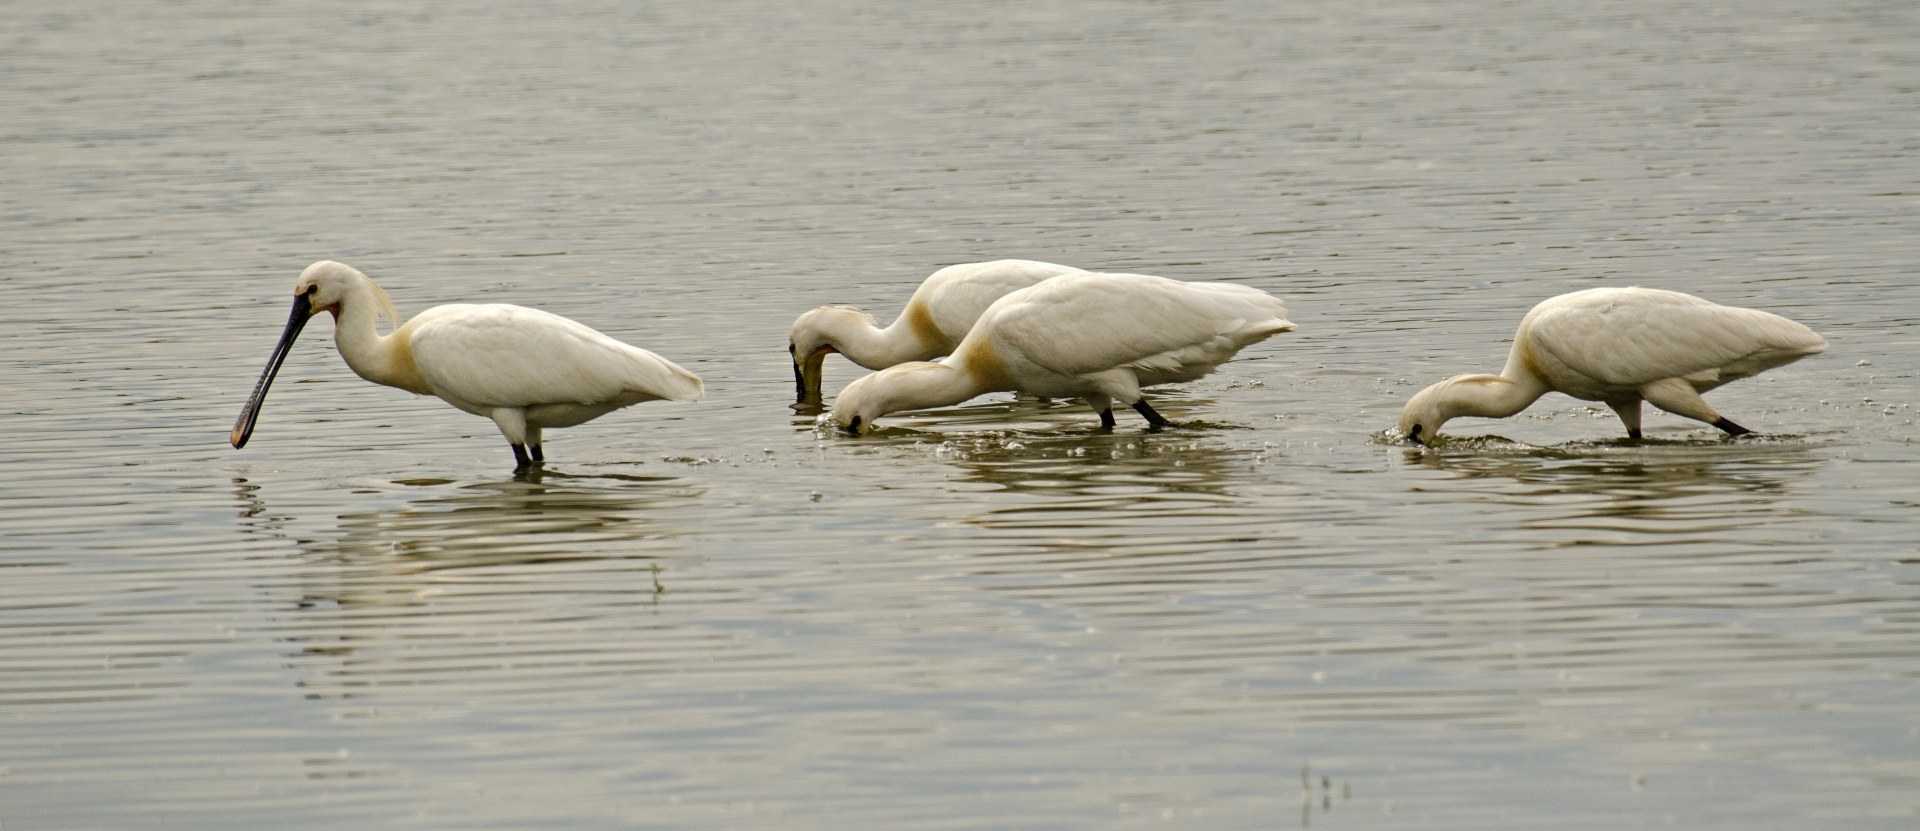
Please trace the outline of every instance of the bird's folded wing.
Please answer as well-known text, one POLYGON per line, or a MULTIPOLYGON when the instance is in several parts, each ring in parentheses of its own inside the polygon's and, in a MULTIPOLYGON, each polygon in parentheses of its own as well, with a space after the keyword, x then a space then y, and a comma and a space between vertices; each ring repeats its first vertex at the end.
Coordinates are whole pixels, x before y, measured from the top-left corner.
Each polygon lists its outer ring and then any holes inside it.
POLYGON ((698 400, 702 391, 700 379, 682 368, 646 350, 621 343, 577 322, 538 310, 506 305, 453 305, 431 309, 409 324, 412 351, 419 371, 438 394, 448 394, 470 403, 494 406, 605 402, 638 392, 652 397, 686 401, 698 400))
POLYGON ((995 340, 1021 351, 1027 359, 1048 370, 1071 376, 1126 366, 1167 370, 1193 362, 1219 362, 1249 343, 1292 328, 1280 299, 1251 287, 1225 283, 1188 283, 1138 275, 1088 274, 1057 278, 1003 299, 987 314, 994 319, 995 340))
POLYGON ((1637 386, 1664 379, 1732 370, 1736 374, 1751 374, 1744 365, 1757 361, 1770 367, 1824 349, 1825 341, 1804 326, 1774 314, 1751 309, 1722 306, 1685 295, 1663 292, 1635 302, 1600 302, 1545 310, 1527 326, 1533 348, 1546 352, 1578 373, 1615 385, 1637 386))
POLYGON ((958 340, 963 337, 982 313, 1001 297, 1059 274, 1080 271, 1076 268, 1026 260, 1000 260, 952 266, 938 271, 924 282, 913 298, 929 310, 936 327, 958 340))

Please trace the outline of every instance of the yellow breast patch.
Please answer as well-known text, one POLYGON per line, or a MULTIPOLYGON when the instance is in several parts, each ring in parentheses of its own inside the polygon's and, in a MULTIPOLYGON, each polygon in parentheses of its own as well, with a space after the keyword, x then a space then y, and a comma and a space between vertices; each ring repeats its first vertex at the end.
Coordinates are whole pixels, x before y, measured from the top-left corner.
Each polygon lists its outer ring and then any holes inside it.
POLYGON ((1007 365, 989 341, 983 338, 964 346, 964 351, 956 355, 970 380, 981 389, 995 391, 1016 389, 1018 385, 1007 365))
POLYGON ((943 354, 956 345, 946 337, 935 323, 924 304, 911 301, 903 312, 902 316, 917 339, 929 349, 943 354))

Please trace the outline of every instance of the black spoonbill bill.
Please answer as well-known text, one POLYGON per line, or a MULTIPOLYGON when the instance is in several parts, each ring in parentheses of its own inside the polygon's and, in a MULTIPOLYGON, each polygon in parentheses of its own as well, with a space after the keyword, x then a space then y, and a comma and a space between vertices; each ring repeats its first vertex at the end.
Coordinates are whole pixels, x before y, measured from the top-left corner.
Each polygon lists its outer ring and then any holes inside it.
POLYGON ((1080 398, 1100 415, 1103 428, 1115 426, 1111 405, 1116 400, 1137 410, 1156 428, 1171 425, 1141 397, 1142 387, 1199 379, 1247 346, 1293 328, 1280 299, 1258 289, 1230 283, 1188 283, 1143 274, 1066 273, 1004 296, 989 307, 953 352, 941 362, 907 362, 853 381, 836 398, 830 418, 840 428, 859 435, 873 429, 875 419, 892 412, 951 405, 988 392, 1012 390, 1050 398, 1080 398))
POLYGON ((335 345, 348 366, 365 380, 419 394, 437 396, 458 409, 492 419, 511 444, 518 472, 543 461, 542 428, 574 426, 620 408, 651 400, 698 401, 704 390, 700 378, 651 352, 621 343, 575 321, 538 310, 506 304, 449 304, 428 309, 401 325, 393 302, 383 290, 360 271, 338 262, 322 261, 307 267, 296 281, 292 314, 230 436, 234 448, 243 447, 250 437, 267 391, 295 340, 310 317, 323 310, 335 315, 335 345), (396 327, 390 335, 378 335, 375 320, 382 311, 396 327))
POLYGON ((1558 391, 1579 399, 1604 402, 1622 419, 1630 438, 1641 438, 1641 401, 1675 414, 1707 423, 1735 437, 1751 431, 1723 417, 1699 396, 1705 391, 1825 351, 1827 341, 1803 325, 1771 313, 1719 305, 1687 294, 1644 288, 1596 288, 1553 297, 1536 305, 1519 324, 1506 367, 1499 375, 1465 374, 1429 386, 1406 403, 1398 426, 1408 440, 1431 444, 1446 421, 1463 416, 1503 418, 1521 411, 1547 392, 1558 391))
POLYGON ((794 361, 797 403, 819 403, 824 357, 836 351, 863 368, 878 370, 911 361, 924 361, 950 354, 984 311, 1002 296, 1060 274, 1082 272, 1074 267, 1020 259, 1007 259, 943 267, 927 278, 911 296, 901 314, 883 330, 871 316, 850 307, 832 306, 817 308, 799 316, 790 328, 790 353, 794 361))

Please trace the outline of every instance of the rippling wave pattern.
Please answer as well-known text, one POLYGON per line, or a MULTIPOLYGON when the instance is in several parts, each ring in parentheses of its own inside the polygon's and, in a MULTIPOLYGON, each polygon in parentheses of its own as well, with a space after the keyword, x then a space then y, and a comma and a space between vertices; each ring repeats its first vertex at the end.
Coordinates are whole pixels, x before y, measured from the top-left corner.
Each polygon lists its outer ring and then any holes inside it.
MULTIPOLYGON (((14 3, 1 8, 0 387, 10 438, 0 457, 0 826, 7 828, 1401 828, 1911 828, 1920 812, 1920 383, 1920 176, 1920 11, 1910 4, 1304 3, 833 4, 224 4, 190 1, 159 6, 14 3), (1178 428, 1153 432, 1125 411, 1111 433, 1082 404, 1002 395, 887 418, 872 437, 845 438, 795 410, 783 332, 807 308, 850 303, 888 319, 936 267, 1002 256, 1245 284, 1283 295, 1299 328, 1251 348, 1213 377, 1149 394, 1178 428), (228 429, 270 350, 299 269, 325 257, 362 267, 410 314, 443 302, 513 302, 561 313, 677 361, 706 379, 706 402, 642 404, 547 436, 547 466, 522 478, 490 422, 353 376, 317 319, 294 349, 246 450, 228 447, 228 429), (1828 353, 1711 392, 1713 405, 1763 435, 1739 439, 1657 412, 1634 442, 1605 407, 1552 394, 1510 420, 1455 419, 1434 449, 1390 440, 1401 404, 1436 379, 1499 369, 1524 310, 1547 296, 1600 285, 1668 288, 1799 319, 1832 342, 1828 353)), ((864 371, 830 357, 828 396, 864 371)))

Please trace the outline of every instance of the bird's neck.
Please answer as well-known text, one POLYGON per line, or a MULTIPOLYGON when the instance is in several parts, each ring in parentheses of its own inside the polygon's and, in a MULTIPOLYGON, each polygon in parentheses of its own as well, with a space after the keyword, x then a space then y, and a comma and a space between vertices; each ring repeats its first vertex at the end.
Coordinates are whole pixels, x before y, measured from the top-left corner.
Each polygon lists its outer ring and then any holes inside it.
POLYGON ((949 343, 928 343, 919 328, 914 326, 906 314, 884 329, 879 329, 864 315, 849 314, 831 317, 826 323, 826 342, 830 343, 849 360, 868 369, 881 369, 907 362, 924 360, 944 354, 949 343))
POLYGON ((892 412, 950 406, 994 390, 984 388, 962 367, 945 362, 913 362, 895 366, 888 375, 889 384, 887 399, 891 405, 885 409, 892 412))
POLYGON ((354 287, 340 304, 331 309, 335 317, 335 343, 342 358, 355 373, 369 381, 425 395, 433 394, 415 366, 407 332, 399 331, 384 337, 377 333, 377 323, 381 304, 374 288, 368 285, 354 287))
POLYGON ((1516 377, 1485 375, 1474 375, 1456 379, 1450 389, 1448 408, 1453 413, 1448 417, 1463 416, 1502 418, 1516 414, 1530 405, 1549 390, 1543 382, 1528 373, 1521 373, 1516 377))

